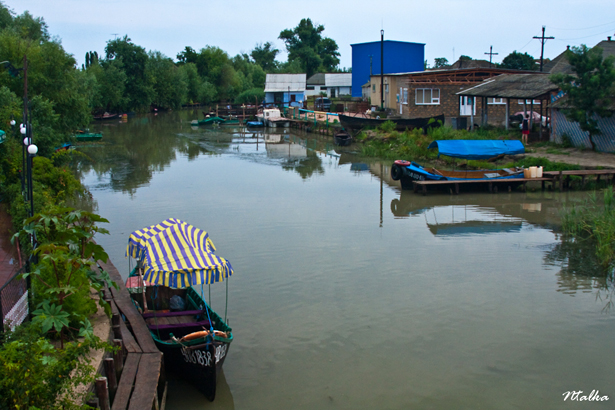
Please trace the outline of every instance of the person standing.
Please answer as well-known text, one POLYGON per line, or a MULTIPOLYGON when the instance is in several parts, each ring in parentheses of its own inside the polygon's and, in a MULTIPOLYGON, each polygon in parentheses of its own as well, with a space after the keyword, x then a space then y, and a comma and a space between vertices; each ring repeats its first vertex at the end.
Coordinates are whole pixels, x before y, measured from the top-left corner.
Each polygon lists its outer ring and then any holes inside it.
POLYGON ((524 114, 524 118, 522 122, 522 142, 524 145, 528 143, 529 129, 529 116, 528 114, 524 114))

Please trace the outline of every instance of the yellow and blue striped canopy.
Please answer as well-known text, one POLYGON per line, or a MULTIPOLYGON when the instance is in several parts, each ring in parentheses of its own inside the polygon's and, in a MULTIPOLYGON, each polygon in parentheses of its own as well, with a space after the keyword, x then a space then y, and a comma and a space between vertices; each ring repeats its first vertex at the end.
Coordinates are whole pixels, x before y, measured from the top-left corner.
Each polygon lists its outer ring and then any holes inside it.
POLYGON ((221 281, 233 274, 233 270, 229 261, 214 254, 215 248, 209 236, 206 232, 175 218, 170 218, 158 224, 134 232, 130 235, 127 248, 126 254, 142 262, 144 269, 144 280, 154 285, 162 285, 173 288, 185 288, 200 284, 209 284, 221 281))

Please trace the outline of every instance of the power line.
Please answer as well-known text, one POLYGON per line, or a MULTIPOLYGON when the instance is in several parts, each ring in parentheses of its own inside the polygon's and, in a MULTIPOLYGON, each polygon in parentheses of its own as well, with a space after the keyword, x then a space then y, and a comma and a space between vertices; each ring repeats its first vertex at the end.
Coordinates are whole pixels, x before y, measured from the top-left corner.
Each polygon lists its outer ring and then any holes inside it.
POLYGON ((557 30, 574 31, 578 31, 591 29, 608 25, 613 24, 615 24, 615 20, 614 22, 607 23, 594 26, 590 27, 582 28, 574 29, 576 28, 555 28, 550 26, 550 29, 557 30))

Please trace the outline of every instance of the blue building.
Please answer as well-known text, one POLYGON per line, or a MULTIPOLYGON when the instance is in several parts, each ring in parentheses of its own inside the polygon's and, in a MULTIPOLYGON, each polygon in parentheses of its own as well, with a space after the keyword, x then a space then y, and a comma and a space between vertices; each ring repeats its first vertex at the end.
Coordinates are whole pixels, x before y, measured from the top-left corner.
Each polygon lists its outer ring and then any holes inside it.
MULTIPOLYGON (((384 55, 384 74, 415 72, 424 70, 424 48, 425 44, 399 41, 385 40, 383 45, 384 55)), ((370 74, 379 75, 381 67, 381 41, 363 43, 351 44, 352 50, 352 97, 362 97, 362 85, 370 81, 370 74)))
POLYGON ((301 107, 306 99, 305 93, 306 89, 306 74, 267 74, 265 88, 265 105, 269 106, 274 105, 280 107, 284 106, 301 107))

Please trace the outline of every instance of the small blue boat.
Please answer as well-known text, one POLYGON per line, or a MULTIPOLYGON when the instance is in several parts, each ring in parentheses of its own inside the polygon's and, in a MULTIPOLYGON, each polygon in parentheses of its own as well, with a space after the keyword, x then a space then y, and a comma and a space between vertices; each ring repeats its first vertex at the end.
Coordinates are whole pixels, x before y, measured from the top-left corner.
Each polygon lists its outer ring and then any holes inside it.
MULTIPOLYGON (((492 180, 523 178, 523 168, 488 169, 472 170, 455 170, 451 171, 425 167, 414 162, 402 160, 396 160, 391 169, 391 176, 393 180, 400 180, 403 189, 413 189, 413 181, 442 181, 483 180, 487 181, 492 180)), ((476 160, 481 159, 490 159, 505 155, 515 155, 524 153, 524 146, 519 140, 438 140, 431 143, 427 148, 439 148, 439 155, 446 155, 451 157, 476 160)))
POLYGON ((263 123, 259 121, 247 121, 247 123, 246 123, 248 127, 264 127, 264 123, 263 123))

